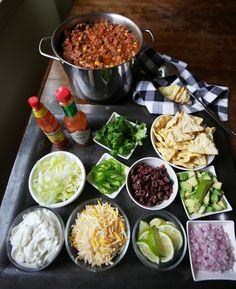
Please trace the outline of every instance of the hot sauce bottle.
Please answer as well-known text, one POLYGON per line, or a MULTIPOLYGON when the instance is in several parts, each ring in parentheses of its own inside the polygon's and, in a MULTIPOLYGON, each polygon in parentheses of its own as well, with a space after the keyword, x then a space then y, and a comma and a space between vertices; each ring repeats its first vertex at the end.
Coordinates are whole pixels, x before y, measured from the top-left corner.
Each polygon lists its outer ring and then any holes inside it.
POLYGON ((77 109, 77 108, 70 91, 67 87, 60 87, 55 91, 55 95, 57 100, 61 106, 65 114, 64 117, 64 124, 70 133, 71 137, 73 138, 75 142, 81 146, 85 146, 91 143, 92 138, 91 133, 91 132, 86 114, 82 111, 77 109))
POLYGON ((31 108, 36 120, 38 124, 41 129, 51 142, 57 149, 62 150, 68 147, 69 146, 69 142, 63 131, 60 126, 58 121, 54 115, 48 110, 44 104, 40 102, 39 98, 37 96, 33 96, 28 99, 28 102, 31 108))

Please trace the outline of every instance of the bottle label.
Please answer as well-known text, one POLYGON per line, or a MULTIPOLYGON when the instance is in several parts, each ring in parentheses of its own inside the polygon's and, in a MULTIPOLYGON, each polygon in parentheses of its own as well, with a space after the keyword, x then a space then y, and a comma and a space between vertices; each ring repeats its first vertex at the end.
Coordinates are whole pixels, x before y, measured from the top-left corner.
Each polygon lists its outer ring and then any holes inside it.
POLYGON ((60 127, 58 127, 58 129, 54 132, 52 132, 48 133, 44 132, 47 137, 48 137, 51 142, 55 144, 56 143, 58 143, 64 141, 65 137, 65 134, 64 133, 60 127))
POLYGON ((90 135, 90 129, 89 129, 82 131, 78 131, 71 133, 71 137, 80 145, 85 145, 89 139, 90 135))
POLYGON ((44 107, 41 108, 41 109, 37 111, 35 110, 33 110, 33 112, 36 118, 42 118, 46 115, 48 110, 44 107))

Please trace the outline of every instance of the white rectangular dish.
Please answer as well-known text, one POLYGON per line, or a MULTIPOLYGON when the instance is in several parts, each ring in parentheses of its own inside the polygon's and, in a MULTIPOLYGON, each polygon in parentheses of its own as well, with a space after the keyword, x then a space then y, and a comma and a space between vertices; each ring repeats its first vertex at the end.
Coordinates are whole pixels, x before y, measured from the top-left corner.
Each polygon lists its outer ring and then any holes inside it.
POLYGON ((187 221, 186 227, 187 233, 188 249, 189 253, 190 263, 192 274, 194 281, 213 280, 236 280, 236 243, 235 236, 234 221, 230 220, 218 220, 206 221, 202 221, 196 220, 198 221, 187 221), (199 225, 205 225, 207 224, 220 225, 222 226, 224 231, 228 234, 233 249, 234 257, 234 261, 233 268, 229 270, 223 271, 210 271, 198 270, 194 268, 193 263, 191 252, 190 235, 190 226, 199 225))

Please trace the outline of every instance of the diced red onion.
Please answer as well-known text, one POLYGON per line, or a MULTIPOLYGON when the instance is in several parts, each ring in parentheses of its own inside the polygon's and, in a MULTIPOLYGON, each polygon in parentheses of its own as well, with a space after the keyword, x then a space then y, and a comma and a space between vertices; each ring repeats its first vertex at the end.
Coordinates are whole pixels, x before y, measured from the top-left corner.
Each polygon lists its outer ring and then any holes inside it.
POLYGON ((194 269, 200 270, 211 271, 223 271, 227 270, 232 269, 234 264, 235 258, 232 245, 229 237, 227 232, 224 231, 222 225, 212 224, 190 224, 189 232, 191 255, 194 269))

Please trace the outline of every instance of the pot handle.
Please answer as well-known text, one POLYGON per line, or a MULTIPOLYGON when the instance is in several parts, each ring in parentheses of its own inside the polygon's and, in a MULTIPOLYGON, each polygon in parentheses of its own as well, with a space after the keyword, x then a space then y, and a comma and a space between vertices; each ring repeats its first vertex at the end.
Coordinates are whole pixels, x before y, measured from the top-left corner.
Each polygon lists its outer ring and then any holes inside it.
POLYGON ((143 51, 143 52, 152 47, 153 47, 154 43, 155 43, 155 39, 153 33, 152 34, 151 30, 147 29, 142 29, 141 31, 144 33, 148 33, 151 38, 152 42, 152 43, 148 45, 144 45, 147 46, 143 51))
POLYGON ((40 40, 39 45, 39 50, 40 54, 48 58, 53 59, 59 61, 61 60, 56 57, 49 54, 43 52, 42 50, 42 46, 43 42, 50 40, 51 40, 51 39, 50 35, 49 37, 45 37, 40 40))

